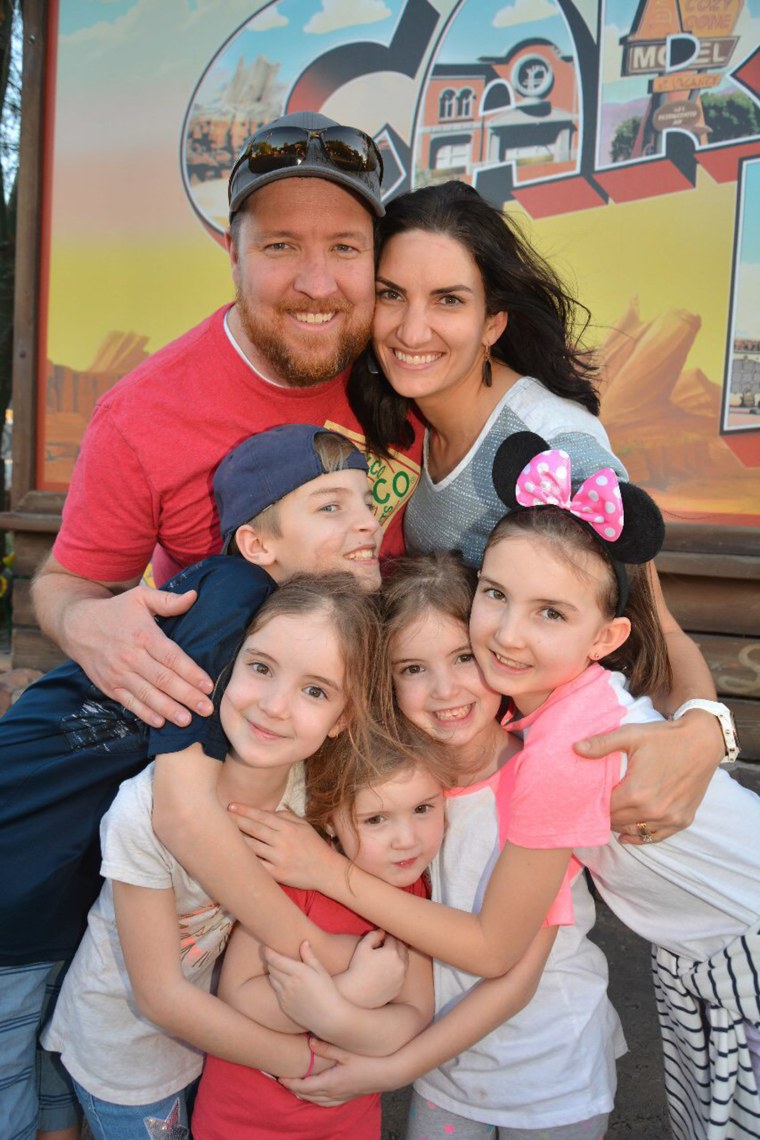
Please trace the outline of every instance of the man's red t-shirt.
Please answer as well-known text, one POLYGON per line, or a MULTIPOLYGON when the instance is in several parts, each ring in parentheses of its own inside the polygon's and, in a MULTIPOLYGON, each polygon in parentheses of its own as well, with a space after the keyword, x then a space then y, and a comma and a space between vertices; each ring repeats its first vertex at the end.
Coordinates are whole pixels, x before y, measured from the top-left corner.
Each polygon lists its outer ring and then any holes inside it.
MULTIPOLYGON (((155 582, 160 585, 179 569, 220 551, 221 541, 212 488, 213 474, 222 457, 251 434, 286 423, 308 422, 341 432, 362 447, 365 439, 345 397, 346 372, 317 387, 301 389, 278 387, 260 378, 231 343, 223 324, 227 305, 141 364, 98 401, 83 441, 64 508, 62 527, 52 552, 66 569, 88 578, 110 582, 124 581, 140 576, 152 558, 155 582)), ((368 455, 377 513, 384 527, 383 556, 391 556, 403 552, 401 521, 403 507, 417 484, 421 459, 421 433, 412 448, 389 463, 368 455)))

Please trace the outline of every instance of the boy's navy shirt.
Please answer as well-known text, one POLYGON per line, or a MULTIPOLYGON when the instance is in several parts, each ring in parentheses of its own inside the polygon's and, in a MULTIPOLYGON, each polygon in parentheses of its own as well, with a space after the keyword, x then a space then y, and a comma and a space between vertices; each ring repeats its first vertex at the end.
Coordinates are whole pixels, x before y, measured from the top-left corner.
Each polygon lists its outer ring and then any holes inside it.
MULTIPOLYGON (((0 966, 67 959, 74 952, 84 931, 87 913, 101 887, 99 826, 122 781, 139 773, 154 755, 180 751, 197 742, 207 754, 222 761, 228 748, 216 715, 206 718, 195 715, 185 729, 171 724, 154 730, 96 688, 79 666, 69 660, 33 684, 0 720, 0 867, 3 873, 0 894, 0 966)), ((237 557, 213 556, 182 571, 163 588, 175 593, 196 589, 199 596, 186 614, 159 620, 160 628, 214 679, 234 657, 250 620, 277 585, 265 571, 237 557)))

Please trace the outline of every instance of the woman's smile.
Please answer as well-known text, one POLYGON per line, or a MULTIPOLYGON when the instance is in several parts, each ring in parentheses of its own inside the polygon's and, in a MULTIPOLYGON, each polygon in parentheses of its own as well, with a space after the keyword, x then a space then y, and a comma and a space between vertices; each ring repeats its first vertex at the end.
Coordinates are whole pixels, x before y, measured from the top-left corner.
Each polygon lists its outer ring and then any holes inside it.
POLYGON ((506 314, 487 315, 483 282, 477 264, 468 250, 455 239, 443 234, 411 230, 390 238, 382 249, 376 280, 376 306, 373 327, 373 347, 380 365, 396 393, 417 401, 424 413, 426 402, 459 387, 480 387, 485 347, 491 345, 503 330, 506 314))

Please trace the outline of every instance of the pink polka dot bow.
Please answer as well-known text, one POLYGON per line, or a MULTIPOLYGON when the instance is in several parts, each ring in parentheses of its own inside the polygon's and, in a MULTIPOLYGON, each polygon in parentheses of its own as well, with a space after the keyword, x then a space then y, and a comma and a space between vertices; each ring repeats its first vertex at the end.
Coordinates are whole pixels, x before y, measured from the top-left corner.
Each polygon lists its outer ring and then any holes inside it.
POLYGON ((518 478, 515 496, 518 503, 524 507, 555 505, 568 511, 592 527, 601 538, 611 542, 619 538, 623 528, 624 514, 620 490, 615 472, 609 467, 602 468, 583 482, 573 496, 571 482, 571 462, 568 453, 561 449, 551 449, 538 454, 525 466, 518 478))

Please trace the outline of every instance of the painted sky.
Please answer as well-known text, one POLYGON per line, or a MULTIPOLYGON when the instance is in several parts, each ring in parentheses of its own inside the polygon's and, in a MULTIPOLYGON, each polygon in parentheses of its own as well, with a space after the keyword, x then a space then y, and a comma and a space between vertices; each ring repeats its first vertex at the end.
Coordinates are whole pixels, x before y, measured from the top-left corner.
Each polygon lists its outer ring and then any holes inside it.
POLYGON ((555 0, 514 0, 508 3, 498 0, 482 1, 478 3, 464 5, 453 20, 439 55, 440 60, 448 63, 473 61, 484 55, 502 55, 522 39, 541 38, 554 42, 563 52, 572 52, 572 42, 561 10, 555 0))
MULTIPOLYGON (((404 0, 321 0, 281 0, 277 3, 266 5, 240 27, 210 60, 208 77, 199 90, 199 99, 203 100, 207 81, 211 90, 233 71, 240 57, 248 64, 261 55, 280 64, 279 79, 289 88, 315 56, 349 41, 362 40, 386 44, 392 38, 404 0)), ((256 13, 256 6, 249 4, 250 13, 256 13)))

